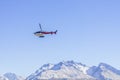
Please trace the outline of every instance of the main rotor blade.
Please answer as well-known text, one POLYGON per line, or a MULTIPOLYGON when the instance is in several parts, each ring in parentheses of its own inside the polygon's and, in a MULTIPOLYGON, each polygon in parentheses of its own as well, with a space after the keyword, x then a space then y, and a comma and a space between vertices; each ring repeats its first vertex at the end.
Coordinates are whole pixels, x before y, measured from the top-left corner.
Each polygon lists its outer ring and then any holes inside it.
POLYGON ((41 32, 42 30, 41 24, 40 23, 39 25, 41 32))

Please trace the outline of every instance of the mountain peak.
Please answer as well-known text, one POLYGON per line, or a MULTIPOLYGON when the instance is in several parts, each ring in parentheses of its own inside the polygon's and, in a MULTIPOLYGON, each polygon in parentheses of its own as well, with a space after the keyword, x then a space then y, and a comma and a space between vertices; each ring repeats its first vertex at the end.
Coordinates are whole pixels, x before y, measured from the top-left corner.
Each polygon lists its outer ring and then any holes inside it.
POLYGON ((101 63, 97 66, 94 66, 90 68, 87 72, 88 74, 98 79, 103 80, 119 80, 120 78, 120 70, 118 70, 111 66, 105 63, 101 63))
POLYGON ((64 65, 64 67, 67 66, 72 66, 76 63, 73 61, 61 61, 63 62, 59 62, 59 63, 54 65, 51 69, 54 70, 60 70, 64 65))
MULTIPOLYGON (((56 64, 49 64, 51 63, 47 64, 44 64, 40 69, 40 71, 43 70, 41 71, 46 70, 51 70, 49 69, 54 70, 58 70, 63 66, 72 66, 76 64, 79 64, 77 63, 75 62, 71 60, 72 61, 63 61, 56 64)), ((82 65, 83 64, 79 63, 80 64, 82 65)))
POLYGON ((99 66, 109 67, 111 65, 109 65, 105 63, 100 63, 99 66))
POLYGON ((17 80, 17 78, 16 74, 12 73, 8 72, 10 73, 5 73, 4 76, 8 78, 10 80, 17 80))
POLYGON ((77 65, 87 66, 85 64, 79 63, 72 60, 70 61, 64 61, 57 64, 63 64, 67 66, 71 66, 79 64, 77 65))
POLYGON ((100 63, 99 66, 99 68, 103 69, 101 70, 107 69, 119 75, 120 75, 120 70, 118 70, 113 67, 109 65, 104 63, 100 63))
POLYGON ((49 79, 54 78, 52 79, 67 78, 75 78, 73 79, 79 78, 77 79, 82 78, 86 78, 84 79, 89 78, 93 78, 90 76, 86 74, 88 73, 86 73, 89 68, 86 66, 80 63, 75 62, 71 60, 72 61, 63 61, 56 64, 51 64, 53 65, 49 64, 46 64, 44 65, 38 70, 33 74, 27 78, 27 80, 34 79, 39 79, 37 78, 42 79, 49 79))
POLYGON ((7 72, 9 73, 5 73, 4 76, 9 80, 24 80, 21 76, 17 76, 15 73, 7 72))
POLYGON ((63 61, 60 63, 67 64, 74 64, 76 63, 72 60, 68 61, 63 61))

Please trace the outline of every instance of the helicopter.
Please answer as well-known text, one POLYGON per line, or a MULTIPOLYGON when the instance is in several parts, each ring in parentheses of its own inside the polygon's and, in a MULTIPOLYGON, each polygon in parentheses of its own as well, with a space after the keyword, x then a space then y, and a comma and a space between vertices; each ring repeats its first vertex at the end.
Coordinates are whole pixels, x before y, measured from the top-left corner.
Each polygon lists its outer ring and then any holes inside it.
POLYGON ((40 31, 35 32, 34 35, 39 36, 37 37, 41 38, 45 37, 45 35, 50 34, 53 35, 51 34, 56 34, 57 33, 57 29, 56 31, 48 31, 50 32, 46 31, 43 31, 41 25, 42 24, 39 24, 40 30, 40 31))

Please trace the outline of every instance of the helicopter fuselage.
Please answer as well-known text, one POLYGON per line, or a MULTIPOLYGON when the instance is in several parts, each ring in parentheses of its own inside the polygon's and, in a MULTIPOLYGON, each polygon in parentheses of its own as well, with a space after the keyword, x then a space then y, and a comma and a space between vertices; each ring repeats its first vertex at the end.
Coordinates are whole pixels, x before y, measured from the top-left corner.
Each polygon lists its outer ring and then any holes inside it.
POLYGON ((57 30, 53 32, 52 31, 50 32, 42 31, 38 31, 34 33, 36 36, 40 37, 44 37, 44 35, 49 34, 56 34, 57 32, 57 30))

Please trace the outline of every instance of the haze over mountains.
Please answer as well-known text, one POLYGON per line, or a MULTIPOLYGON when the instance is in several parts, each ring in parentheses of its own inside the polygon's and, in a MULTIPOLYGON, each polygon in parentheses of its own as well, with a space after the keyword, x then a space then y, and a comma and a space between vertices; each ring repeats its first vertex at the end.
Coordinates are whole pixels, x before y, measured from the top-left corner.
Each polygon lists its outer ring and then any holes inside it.
POLYGON ((60 80, 120 80, 120 70, 118 70, 107 64, 103 63, 101 63, 97 66, 95 66, 89 67, 81 63, 79 63, 72 61, 62 61, 64 62, 60 62, 56 64, 46 64, 41 67, 33 73, 27 77, 26 78, 22 78, 22 77, 17 75, 13 73, 7 73, 3 75, 0 76, 0 80, 46 80, 44 79, 51 80, 57 80, 55 79, 60 80))

